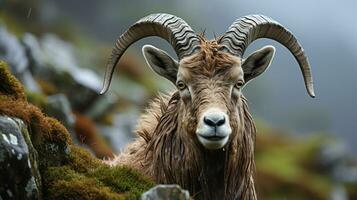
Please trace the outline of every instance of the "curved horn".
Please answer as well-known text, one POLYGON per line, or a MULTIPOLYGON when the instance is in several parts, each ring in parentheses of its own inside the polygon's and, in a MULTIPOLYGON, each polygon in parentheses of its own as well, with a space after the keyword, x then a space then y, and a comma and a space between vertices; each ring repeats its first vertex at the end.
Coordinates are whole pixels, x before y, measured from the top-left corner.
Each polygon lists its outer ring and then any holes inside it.
POLYGON ((248 15, 238 19, 230 26, 228 30, 220 40, 220 44, 230 53, 237 56, 242 57, 244 52, 251 42, 257 39, 262 38, 267 38, 272 39, 280 43, 289 49, 289 51, 293 54, 299 65, 304 78, 306 88, 308 92, 311 97, 315 97, 313 86, 313 83, 310 66, 307 58, 302 47, 297 40, 293 34, 287 29, 281 25, 277 22, 270 18, 262 15, 248 15))
POLYGON ((118 38, 112 51, 111 57, 108 62, 106 70, 104 83, 100 94, 104 94, 109 88, 114 70, 119 60, 125 51, 130 45, 139 40, 146 37, 153 36, 157 36, 162 38, 169 42, 173 47, 179 59, 181 59, 186 56, 188 56, 195 52, 195 50, 199 48, 200 40, 199 38, 185 21, 180 18, 173 15, 167 14, 152 14, 142 18, 134 24, 125 32, 118 38))

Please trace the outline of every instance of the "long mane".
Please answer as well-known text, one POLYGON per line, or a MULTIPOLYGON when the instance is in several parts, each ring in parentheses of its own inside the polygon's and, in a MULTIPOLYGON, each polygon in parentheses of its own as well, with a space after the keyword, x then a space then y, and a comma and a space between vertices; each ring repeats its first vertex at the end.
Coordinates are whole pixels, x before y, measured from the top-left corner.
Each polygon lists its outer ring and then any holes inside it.
POLYGON ((225 149, 216 151, 207 151, 195 140, 188 136, 185 129, 181 129, 179 121, 180 105, 180 97, 178 91, 172 95, 170 100, 157 107, 162 115, 158 116, 158 124, 150 135, 148 130, 138 134, 144 138, 147 143, 145 151, 145 161, 142 165, 147 167, 148 172, 157 183, 178 184, 184 188, 189 190, 194 198, 203 199, 216 199, 225 195, 225 199, 255 199, 254 184, 252 179, 254 171, 254 145, 256 130, 251 116, 248 109, 248 105, 246 99, 242 96, 242 106, 239 113, 242 123, 233 125, 235 129, 236 133, 232 134, 232 138, 225 149))
POLYGON ((231 139, 231 143, 229 145, 229 151, 226 155, 226 159, 227 165, 225 169, 225 189, 226 199, 256 199, 253 179, 255 166, 254 159, 254 151, 256 132, 256 128, 254 122, 250 113, 248 103, 245 97, 242 96, 241 114, 242 119, 241 128, 238 133, 234 135, 235 137, 231 139))

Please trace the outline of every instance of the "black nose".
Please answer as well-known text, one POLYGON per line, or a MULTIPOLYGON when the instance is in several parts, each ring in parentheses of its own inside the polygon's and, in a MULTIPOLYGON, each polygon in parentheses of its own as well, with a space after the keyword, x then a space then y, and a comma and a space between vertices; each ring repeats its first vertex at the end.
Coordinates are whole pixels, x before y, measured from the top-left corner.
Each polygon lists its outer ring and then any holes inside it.
POLYGON ((225 116, 221 115, 211 115, 209 116, 205 116, 204 119, 204 123, 208 125, 208 126, 215 127, 223 125, 225 122, 225 116))

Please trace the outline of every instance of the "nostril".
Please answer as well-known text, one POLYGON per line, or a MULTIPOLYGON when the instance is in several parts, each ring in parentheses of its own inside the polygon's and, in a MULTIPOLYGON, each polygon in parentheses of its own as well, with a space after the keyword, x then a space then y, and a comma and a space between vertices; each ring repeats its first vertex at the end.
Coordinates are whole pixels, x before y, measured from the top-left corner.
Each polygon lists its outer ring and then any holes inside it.
POLYGON ((216 123, 210 119, 206 117, 204 117, 204 120, 205 124, 209 125, 210 126, 216 126, 216 123))
POLYGON ((224 117, 220 119, 216 122, 216 126, 220 126, 224 124, 225 122, 225 117, 224 117))
POLYGON ((225 117, 223 116, 212 116, 208 117, 204 117, 204 123, 210 126, 213 126, 214 127, 223 125, 225 122, 225 117))

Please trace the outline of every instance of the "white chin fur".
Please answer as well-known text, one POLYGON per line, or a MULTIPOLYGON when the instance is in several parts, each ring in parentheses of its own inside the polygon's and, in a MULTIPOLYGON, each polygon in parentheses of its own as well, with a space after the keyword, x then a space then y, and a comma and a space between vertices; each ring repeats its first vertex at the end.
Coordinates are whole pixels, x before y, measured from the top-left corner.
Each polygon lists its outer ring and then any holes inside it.
POLYGON ((225 137, 220 140, 217 141, 209 140, 199 135, 197 135, 199 142, 206 148, 211 150, 215 150, 218 149, 223 148, 228 141, 229 135, 225 137))

